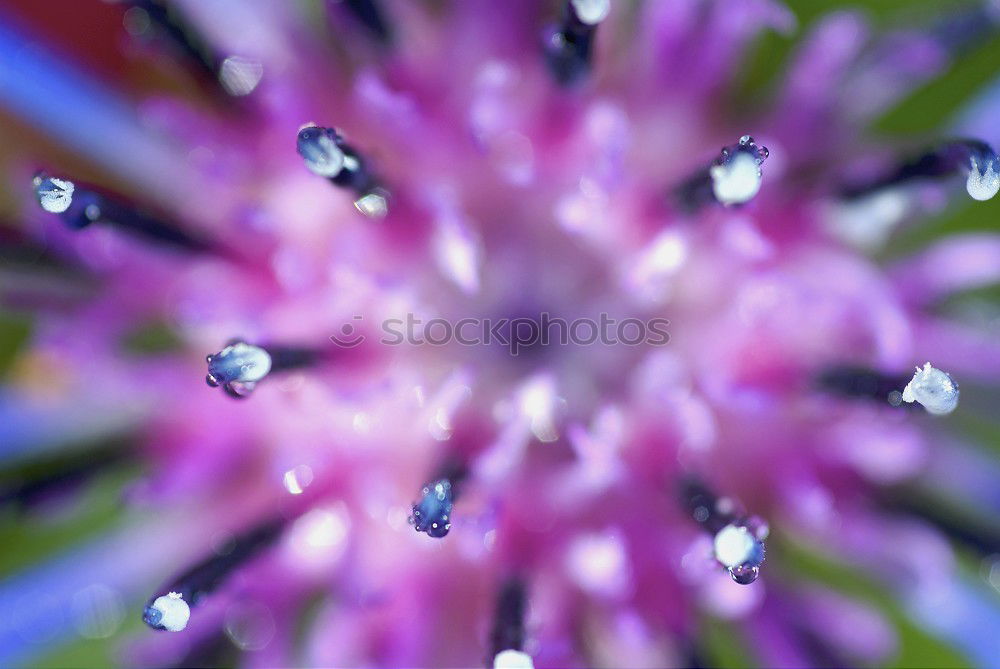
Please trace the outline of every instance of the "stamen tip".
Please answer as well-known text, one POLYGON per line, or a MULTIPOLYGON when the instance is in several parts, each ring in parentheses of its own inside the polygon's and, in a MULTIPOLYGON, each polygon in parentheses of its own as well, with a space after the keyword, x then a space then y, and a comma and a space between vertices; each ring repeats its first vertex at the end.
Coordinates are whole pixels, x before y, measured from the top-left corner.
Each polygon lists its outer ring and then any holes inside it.
POLYGON ((35 194, 41 207, 49 213, 59 214, 68 210, 72 203, 75 185, 70 181, 38 174, 33 181, 35 194))
POLYGON ((146 624, 154 628, 174 632, 178 632, 185 629, 190 618, 190 607, 181 594, 176 592, 172 592, 167 595, 158 597, 153 603, 144 609, 143 619, 146 624))
POLYGON ((574 13, 581 23, 592 26, 598 24, 604 20, 610 12, 611 6, 611 0, 571 0, 571 5, 574 13))
POLYGON ((259 381, 265 378, 272 368, 272 357, 265 349, 242 342, 237 342, 227 346, 218 353, 207 356, 208 371, 206 382, 213 387, 223 385, 228 395, 237 398, 247 397, 259 381))
POLYGON ((506 649, 496 654, 493 665, 494 669, 534 669, 533 661, 531 656, 521 651, 512 649, 506 649))
POLYGON ((761 165, 769 155, 768 148, 757 145, 751 136, 745 135, 740 138, 738 145, 724 148, 720 157, 710 168, 709 173, 711 178, 713 193, 717 201, 726 206, 743 204, 749 201, 759 192, 762 182, 762 174, 761 165))
POLYGON ((447 479, 440 479, 423 488, 420 501, 413 505, 409 521, 418 532, 426 532, 430 537, 441 538, 447 535, 451 527, 450 516, 453 506, 453 495, 451 482, 447 479))
POLYGON ((330 178, 338 175, 345 166, 345 155, 337 143, 337 136, 334 130, 314 125, 305 125, 299 131, 297 137, 297 151, 303 158, 308 169, 317 175, 330 178))
POLYGON ((745 523, 730 523, 716 533, 713 542, 715 559, 726 568, 735 582, 744 585, 754 582, 759 575, 759 567, 764 562, 765 552, 763 538, 767 536, 766 524, 755 518, 750 527, 745 523))
POLYGON ((909 403, 916 402, 922 405, 930 413, 936 415, 945 415, 954 411, 958 404, 960 392, 957 385, 948 374, 932 366, 928 361, 922 368, 917 367, 914 376, 905 387, 900 396, 901 400, 909 403))
POLYGON ((971 165, 966 184, 967 193, 976 201, 986 201, 995 196, 1000 189, 1000 161, 994 156, 978 157, 973 155, 970 159, 971 165))

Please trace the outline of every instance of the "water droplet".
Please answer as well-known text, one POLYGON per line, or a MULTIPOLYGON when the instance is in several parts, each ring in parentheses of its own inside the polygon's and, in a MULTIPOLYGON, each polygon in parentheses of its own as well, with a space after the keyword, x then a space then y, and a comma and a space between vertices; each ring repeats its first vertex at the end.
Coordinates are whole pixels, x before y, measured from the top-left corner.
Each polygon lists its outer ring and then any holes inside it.
POLYGON ((190 607, 179 592, 171 592, 166 595, 158 597, 149 605, 144 610, 143 620, 150 626, 156 629, 178 632, 184 630, 190 618, 190 607))
POLYGON ((763 542, 769 536, 769 525, 765 520, 758 516, 750 516, 743 521, 743 524, 754 537, 759 541, 763 542))
POLYGON ((46 177, 42 175, 37 175, 34 180, 35 193, 41 207, 47 212, 58 214, 67 211, 72 204, 75 187, 73 182, 52 177, 46 177))
POLYGON ((915 401, 923 406, 930 414, 943 415, 953 412, 959 401, 959 389, 957 385, 947 373, 933 367, 928 361, 923 368, 918 367, 913 377, 904 389, 900 396, 903 401, 910 403, 915 401))
POLYGON ((315 174, 330 178, 338 175, 345 166, 345 155, 338 143, 339 138, 333 129, 310 125, 300 129, 297 139, 297 151, 303 158, 307 167, 315 174))
POLYGON ((769 154, 766 148, 758 146, 750 135, 742 136, 737 145, 723 148, 720 157, 709 169, 713 193, 716 200, 726 206, 741 204, 748 202, 759 192, 762 181, 761 165, 769 154))
POLYGON ((412 506, 410 520, 417 532, 424 532, 433 537, 438 538, 445 537, 451 528, 450 517, 453 506, 453 496, 451 482, 447 479, 441 479, 423 488, 421 500, 412 506))
POLYGON ((494 669, 534 669, 533 658, 522 651, 511 649, 507 649, 502 651, 495 656, 493 665, 494 669))
POLYGON ((1000 189, 1000 159, 994 154, 989 154, 985 152, 973 152, 970 156, 970 168, 966 185, 967 191, 972 198, 979 201, 986 201, 995 196, 1000 189))
POLYGON ((611 4, 610 0, 571 0, 571 5, 574 13, 581 23, 593 26, 601 22, 610 14, 611 4))
POLYGON ((758 566, 745 564, 734 567, 729 570, 733 581, 741 585, 748 585, 757 580, 760 571, 758 566))
POLYGON ((225 385, 227 392, 235 392, 239 396, 246 396, 256 383, 266 377, 271 369, 272 363, 270 354, 262 348, 242 342, 238 342, 225 347, 222 351, 206 357, 208 368, 207 383, 212 386, 225 385))

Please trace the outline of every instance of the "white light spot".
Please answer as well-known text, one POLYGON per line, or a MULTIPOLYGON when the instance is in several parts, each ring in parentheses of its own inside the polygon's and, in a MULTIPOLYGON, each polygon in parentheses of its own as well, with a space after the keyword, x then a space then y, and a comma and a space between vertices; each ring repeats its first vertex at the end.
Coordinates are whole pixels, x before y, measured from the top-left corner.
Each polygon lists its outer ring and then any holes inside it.
POLYGON ((748 202, 759 192, 762 181, 762 172, 759 164, 752 155, 744 151, 737 151, 724 165, 713 165, 710 169, 710 174, 713 184, 713 192, 717 200, 724 205, 742 204, 748 202))
POLYGON ((135 36, 143 35, 150 28, 151 22, 148 12, 140 7, 131 7, 123 14, 123 26, 130 35, 135 36))
POLYGON ((184 630, 190 618, 190 608, 180 593, 172 592, 167 595, 158 597, 152 604, 152 608, 160 612, 162 617, 158 624, 168 631, 177 632, 184 630))
POLYGON ((933 367, 928 361, 923 368, 917 367, 913 377, 903 390, 901 399, 906 402, 911 403, 915 401, 922 405, 929 413, 937 415, 944 415, 952 412, 957 407, 959 399, 959 391, 958 387, 947 373, 933 367))
POLYGON ((72 198, 75 187, 73 182, 52 177, 36 177, 34 183, 36 195, 41 206, 45 211, 56 214, 65 212, 72 205, 72 198))
POLYGON ((355 208, 367 217, 380 219, 385 217, 388 212, 388 202, 384 195, 374 192, 363 195, 354 202, 355 208))
POLYGON ((608 16, 611 6, 610 0, 571 0, 573 10, 579 20, 583 23, 589 25, 596 25, 602 21, 608 16))
POLYGON ((302 494, 306 488, 310 485, 313 480, 313 470, 307 465, 300 465, 284 473, 283 480, 284 485, 288 492, 294 495, 302 494))
POLYGON ((250 59, 238 56, 229 56, 224 60, 219 73, 219 80, 226 91, 233 96, 245 96, 252 92, 258 85, 263 75, 263 67, 261 63, 250 59))
POLYGON ((688 243, 682 235, 675 231, 667 231, 660 234, 642 250, 638 257, 630 261, 627 282, 634 288, 642 291, 652 297, 658 292, 666 289, 669 281, 683 266, 688 256, 688 243))
POLYGON ((110 637, 117 632, 125 618, 125 608, 121 596, 116 590, 101 584, 94 584, 75 593, 72 599, 71 608, 74 626, 82 637, 90 639, 100 639, 110 637))
POLYGON ((894 229, 904 220, 910 205, 910 196, 903 188, 881 189, 867 196, 845 201, 839 201, 828 206, 825 224, 831 232, 844 241, 865 250, 873 251, 882 247, 889 238, 894 229))
POLYGON ((530 430, 535 437, 543 442, 550 442, 558 440, 558 432, 555 424, 554 415, 556 396, 555 386, 550 378, 544 376, 531 379, 521 390, 519 399, 521 412, 529 421, 530 430))
POLYGON ((355 432, 359 434, 367 434, 371 431, 372 425, 372 421, 371 417, 367 412, 359 411, 352 417, 352 426, 355 432))
POLYGON ((274 636, 276 630, 276 626, 273 615, 269 607, 259 602, 241 603, 232 605, 227 609, 225 617, 225 632, 236 646, 245 651, 259 651, 266 647, 274 636))
POLYGON ((312 510, 296 520, 290 531, 290 542, 292 550, 300 560, 318 567, 326 567, 335 562, 341 557, 346 547, 346 542, 350 526, 350 520, 342 504, 329 508, 321 508, 312 510))
POLYGON ((729 569, 744 564, 753 557, 755 552, 756 540, 746 527, 729 524, 723 528, 714 537, 714 553, 717 560, 729 569))
POLYGON ((467 226, 452 220, 446 219, 438 222, 437 228, 433 241, 435 259, 441 271, 466 294, 473 294, 478 291, 480 284, 479 276, 481 260, 477 241, 467 226))
POLYGON ((621 538, 613 533, 583 535, 577 538, 571 544, 567 558, 567 571, 574 582, 583 589, 594 594, 613 596, 621 593, 628 587, 628 558, 621 538))
POLYGON ((495 656, 494 661, 494 669, 534 669, 533 661, 530 655, 521 651, 510 649, 502 651, 495 656))
POLYGON ((966 185, 967 191, 972 198, 979 201, 985 201, 990 199, 1000 191, 1000 174, 997 170, 997 160, 986 160, 985 170, 979 165, 974 155, 971 159, 971 166, 966 185))

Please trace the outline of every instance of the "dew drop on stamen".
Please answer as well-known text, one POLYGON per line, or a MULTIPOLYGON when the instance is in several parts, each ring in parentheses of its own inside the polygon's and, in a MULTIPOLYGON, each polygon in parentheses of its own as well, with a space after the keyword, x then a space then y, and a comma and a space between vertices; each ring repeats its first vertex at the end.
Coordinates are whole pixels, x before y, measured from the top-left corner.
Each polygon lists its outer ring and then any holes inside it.
POLYGON ((299 132, 297 138, 297 151, 302 156, 307 167, 315 174, 329 178, 337 176, 345 167, 346 156, 337 144, 335 134, 331 129, 314 126, 305 126, 299 132))
POLYGON ((601 22, 607 17, 610 12, 611 4, 610 0, 571 0, 570 3, 574 13, 581 23, 593 26, 601 22))
POLYGON ((986 201, 995 196, 1000 189, 1000 160, 994 155, 978 154, 974 153, 970 158, 970 168, 966 184, 968 194, 974 199, 980 201, 986 201))
POLYGON ((243 398, 251 393, 258 382, 266 377, 272 366, 271 355, 262 348, 242 342, 237 342, 226 347, 216 354, 211 354, 206 357, 208 368, 206 379, 207 384, 213 387, 224 386, 226 393, 235 398, 243 398))
POLYGON ((916 402, 922 405, 930 414, 941 415, 948 414, 955 410, 959 401, 959 389, 957 385, 948 374, 932 366, 928 361, 922 368, 917 367, 913 377, 903 390, 900 399, 909 403, 916 402))
POLYGON ((761 165, 770 153, 766 147, 758 146, 750 135, 744 135, 737 146, 723 148, 719 160, 708 169, 712 184, 712 191, 717 201, 726 206, 748 203, 759 191, 762 183, 762 174, 761 165))
POLYGON ((731 569, 748 563, 759 564, 763 558, 763 545, 746 526, 730 523, 717 532, 713 540, 714 552, 716 560, 726 567, 731 569))
POLYGON ((451 527, 450 516, 453 506, 453 495, 451 482, 447 479, 441 479, 423 488, 420 501, 412 506, 410 522, 418 532, 426 532, 430 537, 440 538, 446 536, 451 527))
POLYGON ((759 575, 759 567, 752 565, 746 564, 731 568, 729 572, 733 581, 741 585, 748 585, 756 581, 759 575))
POLYGON ((57 214, 67 211, 72 203, 75 186, 73 182, 52 177, 36 176, 33 183, 36 196, 41 207, 47 212, 57 214))
POLYGON ((169 594, 158 597, 144 610, 143 619, 146 624, 155 629, 177 632, 184 630, 190 618, 190 607, 181 594, 176 592, 170 592, 169 594))
POLYGON ((496 654, 493 665, 494 669, 534 669, 533 658, 522 651, 511 649, 506 649, 496 654))

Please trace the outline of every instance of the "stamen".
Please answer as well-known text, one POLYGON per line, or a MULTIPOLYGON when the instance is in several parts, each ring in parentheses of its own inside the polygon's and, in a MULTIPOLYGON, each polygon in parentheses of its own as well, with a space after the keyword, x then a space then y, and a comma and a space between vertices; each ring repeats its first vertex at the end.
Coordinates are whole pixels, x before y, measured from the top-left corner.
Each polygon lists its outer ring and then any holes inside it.
POLYGON ((212 387, 222 386, 229 396, 239 399, 246 398, 252 393, 258 383, 271 373, 288 371, 312 366, 323 359, 323 353, 316 349, 275 345, 255 346, 237 339, 229 342, 226 347, 219 352, 207 356, 208 370, 206 381, 212 387))
POLYGON ((765 556, 764 542, 769 532, 768 524, 754 516, 745 517, 739 514, 735 503, 727 498, 718 498, 706 487, 697 480, 689 479, 682 484, 682 498, 695 521, 713 535, 713 547, 715 560, 728 570, 733 580, 743 586, 756 581, 765 556))
POLYGON ((126 461, 127 457, 126 452, 116 448, 102 452, 88 452, 85 458, 48 463, 38 477, 21 472, 13 481, 0 483, 0 506, 11 503, 21 510, 26 511, 33 507, 78 491, 82 486, 126 461))
POLYGON ((387 212, 387 192, 380 187, 358 152, 345 143, 335 129, 308 124, 300 129, 297 138, 297 151, 303 158, 307 167, 315 174, 325 177, 338 186, 351 189, 356 193, 355 207, 369 218, 383 218, 387 212))
POLYGON ((888 401, 898 407, 899 401, 893 402, 894 393, 900 395, 899 388, 906 383, 908 375, 888 374, 864 367, 846 366, 835 366, 822 371, 817 379, 817 386, 823 391, 851 398, 862 399, 871 399, 879 401, 888 401))
POLYGON ((917 367, 915 373, 900 395, 901 401, 909 403, 916 402, 924 406, 928 413, 936 415, 946 415, 955 410, 959 401, 959 389, 957 385, 947 373, 933 367, 928 361, 923 368, 917 367))
POLYGON ((844 197, 850 199, 858 198, 883 189, 903 184, 913 180, 946 177, 955 174, 967 175, 966 190, 972 198, 981 201, 990 200, 1000 189, 1000 160, 994 150, 986 143, 976 140, 963 139, 946 142, 900 165, 894 170, 883 176, 864 183, 846 186, 843 190, 844 197))
POLYGON ((234 539, 225 554, 208 557, 184 573, 163 589, 167 594, 153 597, 144 609, 143 618, 147 625, 156 629, 176 632, 184 629, 190 617, 190 609, 198 605, 202 599, 216 589, 229 575, 279 538, 286 522, 282 517, 265 523, 234 539))
POLYGON ((183 248, 192 251, 204 252, 212 249, 208 244, 191 236, 175 227, 140 211, 135 207, 126 203, 120 198, 74 182, 40 173, 33 178, 34 191, 40 205, 47 212, 58 215, 70 229, 79 230, 97 222, 124 229, 153 241, 183 248))
POLYGON ((677 189, 677 196, 680 206, 687 211, 694 211, 713 201, 727 206, 740 205, 750 201, 760 190, 762 182, 762 164, 770 154, 767 148, 756 144, 751 135, 743 135, 737 144, 723 147, 718 158, 709 166, 692 176, 677 189))
POLYGON ((199 71, 217 84, 227 94, 234 97, 242 97, 255 90, 264 72, 261 63, 241 56, 222 54, 211 48, 182 14, 162 0, 130 0, 132 7, 125 15, 126 29, 136 37, 143 37, 150 33, 150 28, 199 71))
POLYGON ((605 19, 610 11, 610 0, 569 0, 566 5, 566 10, 561 24, 549 32, 544 47, 550 69, 559 83, 567 85, 577 82, 585 75, 590 68, 592 45, 597 26, 605 19))
MULTIPOLYGON (((160 0, 132 0, 130 4, 144 13, 146 19, 142 24, 146 25, 153 24, 159 33, 171 43, 187 60, 213 78, 215 74, 217 58, 208 50, 203 42, 195 37, 195 33, 176 11, 160 0)), ((136 24, 136 18, 134 13, 129 24, 136 24)))
POLYGON ((491 650, 494 668, 507 667, 513 669, 522 667, 533 668, 532 658, 523 651, 526 633, 525 627, 526 607, 526 590, 523 582, 517 579, 511 579, 504 584, 498 596, 493 627, 491 634, 491 650))

